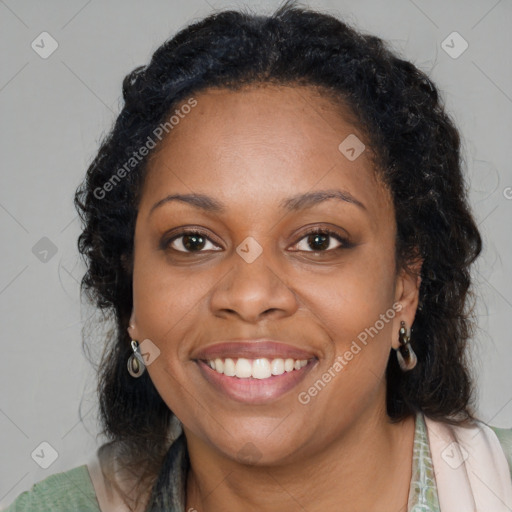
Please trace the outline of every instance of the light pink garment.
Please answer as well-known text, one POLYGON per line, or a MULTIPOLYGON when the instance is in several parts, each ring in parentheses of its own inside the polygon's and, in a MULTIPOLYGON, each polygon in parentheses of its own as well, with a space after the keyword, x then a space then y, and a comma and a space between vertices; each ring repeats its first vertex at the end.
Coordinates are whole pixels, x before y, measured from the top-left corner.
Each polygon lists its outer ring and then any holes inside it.
POLYGON ((103 475, 98 457, 94 456, 87 464, 88 469, 95 491, 101 512, 129 512, 129 508, 123 501, 117 492, 103 475))
POLYGON ((494 431, 482 422, 470 428, 449 425, 430 419, 424 416, 427 431, 441 512, 512 512, 512 484, 509 467, 501 445, 494 431))

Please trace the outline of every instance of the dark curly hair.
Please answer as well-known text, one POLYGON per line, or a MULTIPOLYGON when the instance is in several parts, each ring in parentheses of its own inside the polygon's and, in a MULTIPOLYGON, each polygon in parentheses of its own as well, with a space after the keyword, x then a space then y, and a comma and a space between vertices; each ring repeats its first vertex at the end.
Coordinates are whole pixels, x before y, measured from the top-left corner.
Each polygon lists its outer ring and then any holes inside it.
POLYGON ((80 288, 94 304, 116 321, 99 367, 98 389, 103 433, 112 441, 101 449, 116 447, 128 467, 136 467, 141 484, 152 490, 154 497, 164 493, 174 446, 170 428, 174 416, 157 392, 146 371, 140 379, 131 378, 125 364, 131 352, 127 328, 132 307, 132 278, 134 226, 147 162, 152 150, 142 158, 139 151, 173 110, 201 91, 215 86, 235 90, 247 85, 269 84, 313 87, 352 113, 375 156, 375 172, 389 188, 395 207, 397 228, 396 251, 397 268, 410 269, 412 261, 422 257, 420 302, 410 337, 419 362, 412 372, 401 373, 395 357, 390 357, 387 368, 387 412, 394 422, 420 411, 432 418, 458 425, 474 419, 473 388, 465 349, 474 329, 473 306, 469 268, 481 251, 482 241, 468 204, 467 191, 461 170, 459 133, 445 110, 436 87, 422 71, 390 50, 380 38, 359 32, 333 16, 285 2, 270 16, 231 10, 217 12, 182 29, 155 51, 148 65, 135 68, 123 81, 124 105, 114 125, 104 140, 74 198, 84 226, 77 245, 88 266, 80 288))

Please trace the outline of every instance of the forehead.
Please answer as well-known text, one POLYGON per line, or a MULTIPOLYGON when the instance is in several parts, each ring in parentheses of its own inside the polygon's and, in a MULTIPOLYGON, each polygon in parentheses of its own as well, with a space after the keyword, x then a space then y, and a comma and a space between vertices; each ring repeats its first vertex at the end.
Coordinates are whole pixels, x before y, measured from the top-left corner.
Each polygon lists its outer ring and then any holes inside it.
POLYGON ((350 114, 341 104, 336 104, 316 89, 306 86, 289 86, 262 85, 245 87, 241 90, 209 89, 193 96, 197 103, 187 114, 183 114, 159 145, 149 161, 140 210, 150 206, 149 201, 155 201, 171 193, 202 193, 214 196, 229 206, 268 206, 272 203, 277 207, 283 198, 314 190, 343 189, 358 198, 375 215, 380 216, 379 210, 390 208, 390 196, 378 179, 373 165, 369 146, 354 160, 348 159, 339 147, 348 137, 363 144, 366 140, 350 114))

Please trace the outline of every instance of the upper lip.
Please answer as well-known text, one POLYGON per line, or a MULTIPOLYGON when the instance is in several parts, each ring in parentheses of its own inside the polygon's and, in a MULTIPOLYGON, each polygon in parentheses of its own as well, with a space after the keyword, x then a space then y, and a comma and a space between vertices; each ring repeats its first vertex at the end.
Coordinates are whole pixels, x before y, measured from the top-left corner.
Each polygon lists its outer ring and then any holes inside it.
POLYGON ((308 360, 315 357, 314 353, 283 342, 267 339, 231 339, 207 346, 195 352, 193 359, 200 360, 211 360, 217 358, 266 358, 271 359, 282 358, 284 359, 289 358, 301 360, 308 360))

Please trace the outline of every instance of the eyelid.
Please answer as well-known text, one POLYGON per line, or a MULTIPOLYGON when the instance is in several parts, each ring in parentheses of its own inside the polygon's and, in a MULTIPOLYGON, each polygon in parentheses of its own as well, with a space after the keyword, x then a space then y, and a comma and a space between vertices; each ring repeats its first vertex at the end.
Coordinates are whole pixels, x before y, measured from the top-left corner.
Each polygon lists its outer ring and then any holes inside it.
POLYGON ((303 252, 325 253, 329 253, 334 252, 340 249, 344 249, 353 247, 354 245, 349 239, 348 235, 342 235, 337 231, 332 228, 321 226, 315 226, 309 228, 302 232, 297 240, 294 244, 295 246, 301 241, 308 236, 312 234, 320 234, 336 239, 340 244, 340 246, 335 248, 321 251, 316 251, 312 250, 303 252))
MULTIPOLYGON (((206 239, 216 246, 220 245, 215 241, 212 238, 206 231, 200 228, 192 227, 183 227, 177 232, 169 236, 163 236, 159 246, 160 249, 165 250, 169 249, 171 243, 178 239, 187 235, 199 235, 206 239)), ((172 249, 175 252, 183 254, 194 254, 190 251, 183 251, 172 249)), ((207 251, 197 251, 197 254, 199 254, 207 251)))
MULTIPOLYGON (((318 251, 311 250, 307 251, 295 251, 298 252, 331 253, 339 250, 353 247, 354 245, 348 238, 332 228, 316 225, 308 228, 300 234, 292 246, 295 246, 305 238, 312 234, 321 234, 336 239, 341 245, 333 249, 318 251)), ((170 244, 176 240, 187 235, 199 235, 218 247, 220 245, 214 241, 207 231, 201 228, 191 227, 182 227, 178 232, 173 234, 169 237, 164 236, 160 244, 160 249, 165 250, 169 249, 170 244)), ((183 254, 194 254, 194 251, 185 251, 174 249, 170 249, 175 252, 183 254)), ((211 252, 211 249, 207 251, 203 250, 195 251, 196 254, 211 252)), ((216 248, 214 251, 219 252, 216 248)))

